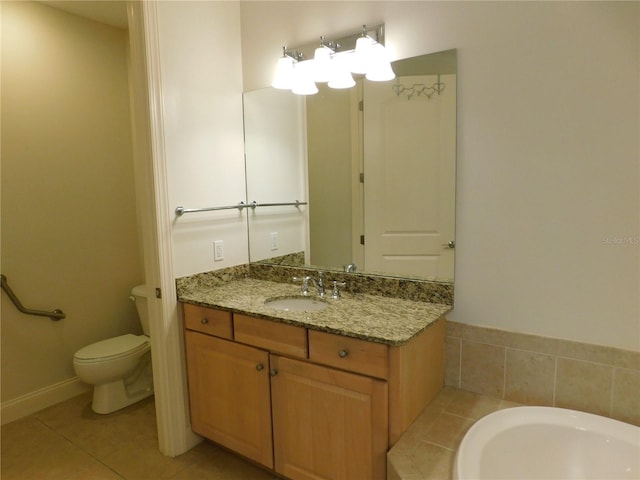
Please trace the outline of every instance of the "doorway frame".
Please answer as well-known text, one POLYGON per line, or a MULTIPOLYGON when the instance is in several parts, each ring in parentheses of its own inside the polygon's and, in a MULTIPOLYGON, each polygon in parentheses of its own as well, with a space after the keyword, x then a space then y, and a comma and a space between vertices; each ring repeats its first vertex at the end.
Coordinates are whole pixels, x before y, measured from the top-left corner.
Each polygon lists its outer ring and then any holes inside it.
POLYGON ((150 321, 150 329, 157 426, 160 452, 171 457, 182 454, 203 440, 191 431, 190 423, 182 324, 177 297, 173 265, 172 241, 168 189, 166 160, 157 9, 155 2, 127 2, 127 14, 129 23, 131 100, 139 229, 141 234, 150 321))

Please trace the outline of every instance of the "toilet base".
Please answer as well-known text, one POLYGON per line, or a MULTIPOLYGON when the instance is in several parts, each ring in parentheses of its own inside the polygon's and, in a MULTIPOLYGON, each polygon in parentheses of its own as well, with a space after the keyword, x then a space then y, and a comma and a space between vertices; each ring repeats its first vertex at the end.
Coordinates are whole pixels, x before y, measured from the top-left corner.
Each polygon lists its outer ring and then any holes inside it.
POLYGON ((100 385, 94 386, 92 405, 92 410, 99 414, 108 414, 124 408, 152 395, 154 392, 150 361, 150 355, 147 356, 133 374, 126 378, 100 385))
POLYGON ((111 383, 94 387, 92 405, 92 409, 95 413, 102 414, 108 414, 124 408, 154 394, 153 388, 149 388, 131 395, 127 394, 123 381, 119 380, 111 383))

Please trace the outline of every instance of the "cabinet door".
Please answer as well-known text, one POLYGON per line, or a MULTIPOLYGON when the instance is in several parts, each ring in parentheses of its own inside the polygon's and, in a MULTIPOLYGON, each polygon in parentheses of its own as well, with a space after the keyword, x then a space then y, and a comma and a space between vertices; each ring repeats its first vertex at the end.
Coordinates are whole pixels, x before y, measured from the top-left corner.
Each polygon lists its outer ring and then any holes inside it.
POLYGON ((273 468, 269 367, 269 357, 266 351, 195 332, 185 331, 188 378, 192 428, 196 432, 220 444, 270 468, 273 468))
POLYGON ((386 479, 387 430, 388 426, 387 382, 283 357, 271 356, 272 378, 272 397, 275 463, 277 472, 293 480, 314 479, 349 480, 386 479))

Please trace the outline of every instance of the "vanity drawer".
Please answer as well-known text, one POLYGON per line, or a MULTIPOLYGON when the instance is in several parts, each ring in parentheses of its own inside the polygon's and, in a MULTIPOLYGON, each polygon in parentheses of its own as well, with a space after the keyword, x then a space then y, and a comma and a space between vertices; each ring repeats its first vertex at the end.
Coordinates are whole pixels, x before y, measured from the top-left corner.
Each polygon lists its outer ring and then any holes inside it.
POLYGON ((307 344, 307 332, 305 328, 239 314, 234 314, 234 331, 235 341, 266 349, 274 353, 279 353, 303 358, 307 358, 308 351, 307 344))
POLYGON ((232 316, 231 312, 223 311, 186 303, 184 303, 183 308, 185 328, 227 339, 233 339, 232 316))
POLYGON ((384 379, 388 379, 388 346, 384 344, 371 342, 350 337, 317 331, 309 330, 309 359, 312 361, 371 376, 384 379))

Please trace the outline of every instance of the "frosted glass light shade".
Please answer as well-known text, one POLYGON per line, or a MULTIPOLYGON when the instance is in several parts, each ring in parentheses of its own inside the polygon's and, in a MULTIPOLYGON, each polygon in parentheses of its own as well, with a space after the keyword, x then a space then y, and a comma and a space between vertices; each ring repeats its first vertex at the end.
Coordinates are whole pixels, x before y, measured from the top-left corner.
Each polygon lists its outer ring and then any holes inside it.
POLYGON ((331 78, 328 83, 328 87, 335 89, 342 89, 354 87, 355 82, 349 70, 346 57, 342 57, 334 57, 333 62, 334 62, 332 72, 331 78))
POLYGON ((374 43, 373 39, 367 36, 364 36, 357 39, 354 53, 352 57, 352 62, 350 67, 351 73, 364 74, 368 73, 371 54, 374 43))
POLYGON ((317 93, 318 89, 313 80, 312 61, 308 60, 296 64, 294 71, 294 78, 292 92, 299 95, 311 95, 317 93))
POLYGON ((376 44, 371 47, 370 56, 369 69, 366 73, 365 78, 371 81, 387 81, 395 78, 395 74, 392 70, 386 49, 380 44, 376 44))
POLYGON ((288 56, 283 56, 278 61, 275 74, 272 83, 272 87, 279 89, 291 89, 293 85, 294 75, 294 63, 292 58, 288 56))
POLYGON ((321 46, 315 50, 313 62, 313 78, 315 82, 328 82, 331 77, 332 64, 331 55, 331 51, 328 47, 321 46))

